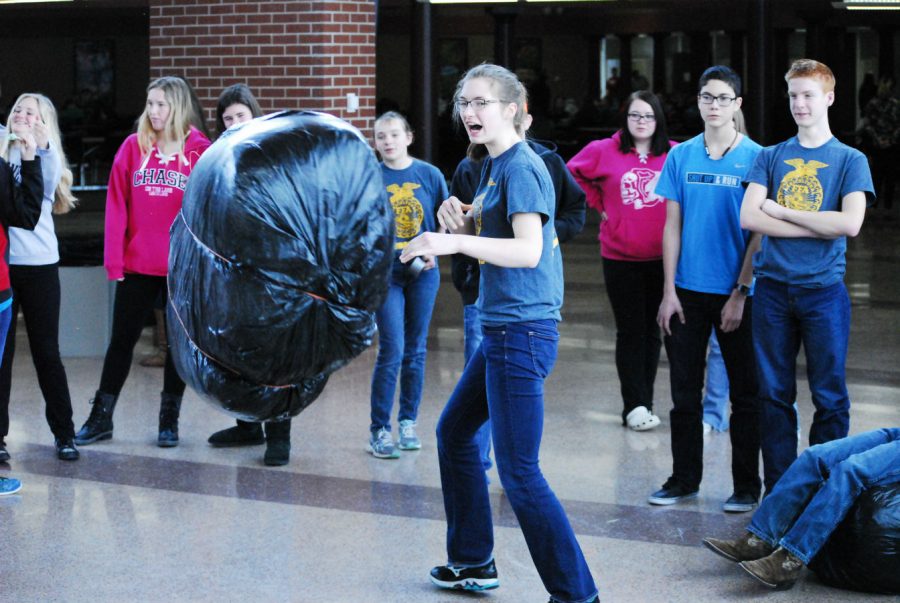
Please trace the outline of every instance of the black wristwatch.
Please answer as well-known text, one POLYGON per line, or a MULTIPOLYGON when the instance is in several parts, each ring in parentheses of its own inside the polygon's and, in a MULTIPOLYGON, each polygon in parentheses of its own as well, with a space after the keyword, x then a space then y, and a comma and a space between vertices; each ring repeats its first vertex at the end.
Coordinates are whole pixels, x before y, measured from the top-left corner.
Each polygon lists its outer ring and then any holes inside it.
POLYGON ((734 288, 741 294, 745 296, 749 295, 749 294, 751 290, 750 286, 745 285, 741 283, 737 283, 734 288))

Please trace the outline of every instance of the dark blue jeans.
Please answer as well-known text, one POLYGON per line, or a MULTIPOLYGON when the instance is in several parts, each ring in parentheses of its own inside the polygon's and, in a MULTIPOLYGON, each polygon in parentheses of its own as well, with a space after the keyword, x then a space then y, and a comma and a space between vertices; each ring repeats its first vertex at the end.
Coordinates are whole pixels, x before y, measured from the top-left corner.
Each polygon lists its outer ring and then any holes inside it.
POLYGON ((449 563, 459 566, 476 566, 488 562, 493 557, 493 529, 488 487, 475 435, 490 416, 496 463, 501 482, 520 525, 533 560, 545 587, 556 601, 578 603, 590 600, 597 594, 596 586, 563 508, 542 475, 538 461, 543 424, 543 385, 555 362, 559 337, 555 321, 548 320, 483 327, 483 343, 468 363, 437 425, 438 452, 445 508, 448 523, 447 546, 449 563))
POLYGON ((764 498, 747 529, 774 546, 782 546, 807 564, 814 558, 836 527, 843 519, 862 491, 876 486, 900 482, 900 428, 876 430, 810 447, 789 467, 768 496, 764 498))
POLYGON ((675 314, 670 322, 672 335, 664 337, 669 362, 673 409, 670 413, 673 462, 673 477, 685 487, 693 490, 698 488, 702 478, 703 460, 702 395, 707 347, 711 332, 715 329, 730 385, 731 414, 729 435, 732 447, 732 472, 734 491, 758 496, 761 488, 759 468, 760 425, 755 363, 751 335, 751 309, 754 302, 751 297, 746 300, 741 323, 737 330, 727 333, 720 330, 721 311, 729 296, 678 289, 677 293, 685 316, 683 325, 675 314))
POLYGON ((437 269, 424 271, 414 280, 398 283, 395 279, 391 282, 387 296, 382 306, 375 314, 379 335, 379 347, 371 382, 371 423, 370 428, 373 433, 383 427, 390 430, 390 418, 398 376, 400 376, 400 391, 398 420, 416 420, 423 389, 428 329, 440 281, 440 275, 437 269))
POLYGON ((761 439, 766 491, 770 491, 797 456, 797 415, 793 406, 796 396, 796 359, 802 342, 806 355, 808 381, 816 410, 809 434, 809 444, 814 445, 845 437, 849 431, 849 413, 850 403, 845 380, 845 366, 848 347, 850 320, 850 300, 843 282, 817 289, 797 287, 762 277, 757 281, 753 315, 754 341, 758 370, 762 422, 766 426, 761 439))
MULTIPOLYGON (((464 314, 464 357, 466 364, 479 348, 483 339, 479 311, 476 304, 469 304, 463 306, 464 314)), ((491 448, 491 434, 490 419, 479 430, 476 436, 476 440, 480 449, 483 466, 486 471, 493 467, 490 454, 491 448)))

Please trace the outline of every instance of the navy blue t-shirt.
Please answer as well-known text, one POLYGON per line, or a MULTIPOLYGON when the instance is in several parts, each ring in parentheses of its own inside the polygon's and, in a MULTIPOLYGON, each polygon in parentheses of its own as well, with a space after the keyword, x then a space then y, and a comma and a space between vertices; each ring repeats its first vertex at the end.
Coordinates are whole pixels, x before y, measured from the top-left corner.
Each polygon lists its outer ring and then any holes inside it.
MULTIPOLYGON (((840 211, 842 199, 848 194, 855 192, 865 192, 868 204, 874 200, 873 184, 867 160, 863 154, 833 138, 817 148, 803 148, 796 136, 784 142, 765 148, 758 156, 745 181, 766 186, 768 197, 789 208, 804 211, 840 211)), ((763 236, 760 251, 754 259, 755 275, 802 287, 817 288, 829 286, 841 280, 845 272, 846 237, 831 239, 809 238, 786 238, 763 236)))
POLYGON ((384 186, 394 212, 395 224, 395 255, 392 273, 396 281, 405 274, 406 266, 399 261, 399 255, 412 239, 424 232, 437 231, 436 212, 440 205, 449 195, 445 179, 441 173, 435 166, 414 158, 412 164, 407 168, 396 170, 381 164, 384 186))
POLYGON ((518 213, 536 213, 541 216, 543 245, 541 257, 536 268, 505 268, 481 262, 479 306, 481 323, 494 326, 510 323, 551 319, 561 321, 560 309, 563 299, 563 282, 562 259, 554 224, 555 194, 552 181, 544 163, 526 143, 517 143, 498 157, 486 159, 473 205, 476 236, 513 239, 512 216, 518 213))

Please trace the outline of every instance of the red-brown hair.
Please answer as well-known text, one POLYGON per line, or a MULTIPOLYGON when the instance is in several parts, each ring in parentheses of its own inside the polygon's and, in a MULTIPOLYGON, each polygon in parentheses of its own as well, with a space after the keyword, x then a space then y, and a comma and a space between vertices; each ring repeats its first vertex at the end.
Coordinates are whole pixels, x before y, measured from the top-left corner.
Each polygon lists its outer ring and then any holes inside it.
POLYGON ((824 92, 827 93, 834 90, 836 81, 832 70, 825 64, 812 59, 798 59, 792 63, 790 68, 785 75, 785 81, 788 82, 792 79, 799 78, 808 78, 820 80, 824 92))

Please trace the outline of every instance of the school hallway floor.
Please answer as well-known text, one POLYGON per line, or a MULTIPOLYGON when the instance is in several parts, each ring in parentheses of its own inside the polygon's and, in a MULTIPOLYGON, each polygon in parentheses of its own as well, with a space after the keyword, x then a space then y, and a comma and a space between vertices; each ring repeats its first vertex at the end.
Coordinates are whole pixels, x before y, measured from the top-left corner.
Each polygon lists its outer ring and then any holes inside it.
MULTIPOLYGON (((500 588, 478 595, 439 591, 428 582, 429 568, 445 561, 445 527, 434 435, 435 422, 462 369, 461 305, 449 279, 447 260, 429 339, 426 384, 418 424, 424 448, 388 462, 366 454, 373 347, 332 377, 322 397, 293 421, 291 464, 279 469, 262 465, 263 447, 212 449, 205 438, 234 422, 189 390, 185 395, 178 448, 162 449, 155 445, 161 370, 134 365, 116 411, 114 439, 82 448, 80 462, 57 461, 23 331, 20 327, 13 381, 9 464, 0 464, 0 475, 21 478, 24 487, 18 495, 0 497, 0 602, 94 601, 273 601, 345 603, 360 601, 465 603, 546 602, 547 597, 494 470, 490 471, 500 588)), ((656 384, 657 411, 663 422, 655 431, 636 433, 621 427, 619 387, 614 366, 614 323, 604 287, 593 220, 577 240, 565 246, 566 292, 558 363, 546 386, 546 415, 541 459, 543 471, 566 508, 605 602, 789 601, 822 603, 892 599, 829 588, 807 569, 792 591, 775 593, 764 589, 738 568, 701 547, 701 537, 734 535, 751 516, 723 514, 721 504, 731 493, 728 434, 706 435, 704 478, 698 499, 668 508, 650 507, 645 498, 670 475, 669 376, 664 352, 656 384)), ((870 214, 860 237, 850 242, 846 281, 853 300, 852 332, 847 374, 852 401, 851 433, 900 424, 900 261, 900 223, 870 214)), ((78 429, 84 421, 99 379, 102 357, 65 359, 78 429)), ((805 445, 813 409, 802 368, 798 402, 805 445)), ((149 328, 135 353, 135 361, 151 350, 149 328)))

